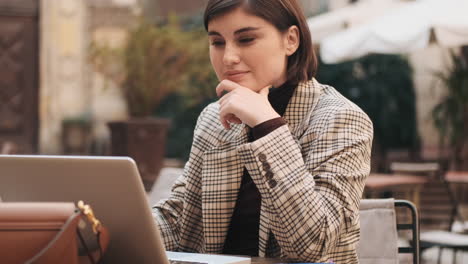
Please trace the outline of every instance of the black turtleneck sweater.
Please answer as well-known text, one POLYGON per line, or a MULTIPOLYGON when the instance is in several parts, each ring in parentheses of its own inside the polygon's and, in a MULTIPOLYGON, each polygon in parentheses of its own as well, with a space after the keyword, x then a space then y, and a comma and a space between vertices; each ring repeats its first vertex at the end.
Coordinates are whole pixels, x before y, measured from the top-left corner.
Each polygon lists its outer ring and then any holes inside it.
MULTIPOLYGON (((223 254, 241 255, 258 256, 258 243, 260 215, 261 197, 257 187, 245 167, 234 211, 231 220, 223 250, 223 254)), ((277 88, 271 88, 269 92, 268 99, 273 108, 279 115, 283 116, 287 106, 296 86, 285 84, 277 88)), ((249 142, 252 142, 268 134, 277 128, 287 123, 281 116, 262 123, 256 126, 249 131, 249 142)))

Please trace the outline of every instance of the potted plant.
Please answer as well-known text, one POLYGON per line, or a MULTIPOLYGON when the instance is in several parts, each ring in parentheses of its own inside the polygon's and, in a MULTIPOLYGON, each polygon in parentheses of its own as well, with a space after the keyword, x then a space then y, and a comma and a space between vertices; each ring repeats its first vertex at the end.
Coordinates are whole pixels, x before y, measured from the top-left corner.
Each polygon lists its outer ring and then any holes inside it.
POLYGON ((136 160, 146 191, 150 190, 163 164, 169 120, 152 117, 157 106, 169 94, 184 86, 186 79, 183 73, 190 56, 184 45, 187 41, 187 34, 183 34, 174 18, 164 25, 152 25, 140 18, 136 26, 129 31, 126 45, 121 48, 112 48, 108 46, 102 46, 92 43, 90 51, 90 61, 94 68, 108 79, 113 81, 121 88, 128 107, 129 120, 110 122, 112 155, 129 156, 136 160))
POLYGON ((451 66, 445 71, 440 71, 435 73, 436 78, 442 82, 446 89, 446 95, 444 99, 432 109, 432 116, 435 126, 440 133, 441 140, 440 140, 442 148, 447 142, 450 149, 450 155, 449 159, 453 169, 467 169, 468 167, 463 168, 464 164, 464 153, 468 136, 468 61, 461 56, 451 53, 451 66))

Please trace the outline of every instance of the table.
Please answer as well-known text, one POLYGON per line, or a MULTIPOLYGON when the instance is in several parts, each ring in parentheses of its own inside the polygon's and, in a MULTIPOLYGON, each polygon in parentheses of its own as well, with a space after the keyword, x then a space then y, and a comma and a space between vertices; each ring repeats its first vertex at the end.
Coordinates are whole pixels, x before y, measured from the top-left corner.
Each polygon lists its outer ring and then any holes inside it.
POLYGON ((371 173, 369 177, 367 178, 365 186, 366 190, 366 198, 379 198, 374 196, 378 193, 384 191, 393 191, 397 189, 401 191, 402 189, 407 195, 407 199, 411 201, 418 207, 419 203, 419 195, 422 185, 428 181, 427 177, 401 174, 385 174, 371 173))
POLYGON ((252 257, 251 260, 251 264, 269 264, 284 263, 288 263, 287 261, 279 259, 266 258, 256 257, 252 257))
MULTIPOLYGON (((269 258, 253 257, 251 259, 251 264, 269 264, 286 263, 297 263, 295 262, 286 260, 269 258)), ((303 261, 301 262, 296 262, 299 263, 308 263, 303 261)))
POLYGON ((464 183, 468 184, 468 171, 448 171, 445 175, 445 179, 450 183, 464 183))
POLYGON ((394 173, 400 174, 398 173, 406 174, 424 176, 428 176, 433 177, 437 176, 438 172, 440 171, 440 167, 439 163, 435 162, 392 162, 390 166, 390 170, 394 173))
POLYGON ((450 184, 452 193, 452 199, 454 199, 455 206, 456 206, 459 212, 461 219, 465 220, 467 214, 464 209, 466 208, 460 205, 466 204, 468 200, 468 191, 467 193, 468 185, 468 171, 448 171, 444 177, 446 182, 450 184))
POLYGON ((454 193, 453 198, 457 199, 459 202, 464 203, 468 202, 468 171, 448 171, 445 175, 445 180, 454 188, 450 188, 452 189, 454 193))

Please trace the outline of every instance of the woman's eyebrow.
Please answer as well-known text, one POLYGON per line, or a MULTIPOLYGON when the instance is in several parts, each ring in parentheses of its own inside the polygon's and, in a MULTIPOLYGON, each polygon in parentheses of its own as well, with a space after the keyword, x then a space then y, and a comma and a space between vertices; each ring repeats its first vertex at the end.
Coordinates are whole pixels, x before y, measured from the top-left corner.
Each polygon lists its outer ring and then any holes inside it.
MULTIPOLYGON (((234 32, 234 35, 237 35, 244 32, 253 31, 260 29, 261 28, 255 27, 247 27, 239 29, 234 32)), ((208 36, 221 36, 221 34, 219 32, 215 31, 209 31, 208 34, 208 36)))
POLYGON ((209 31, 208 34, 208 36, 221 36, 221 34, 215 31, 209 31))
POLYGON ((250 31, 254 31, 260 29, 257 27, 246 27, 235 31, 234 34, 235 35, 237 35, 241 33, 250 31))

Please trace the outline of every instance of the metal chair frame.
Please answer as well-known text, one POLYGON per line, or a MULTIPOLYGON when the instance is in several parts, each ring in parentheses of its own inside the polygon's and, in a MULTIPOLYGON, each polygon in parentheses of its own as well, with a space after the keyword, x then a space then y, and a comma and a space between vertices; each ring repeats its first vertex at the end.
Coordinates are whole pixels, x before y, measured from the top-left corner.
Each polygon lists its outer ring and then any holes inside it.
POLYGON ((407 224, 406 222, 405 224, 397 223, 397 231, 404 230, 411 230, 412 238, 411 245, 407 247, 398 247, 398 253, 407 254, 413 254, 413 264, 420 264, 420 249, 419 226, 419 218, 417 209, 414 204, 406 200, 395 200, 395 207, 404 208, 410 210, 411 214, 411 223, 407 224))

